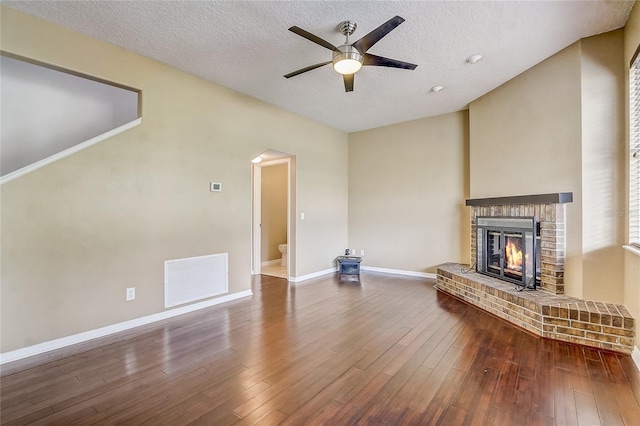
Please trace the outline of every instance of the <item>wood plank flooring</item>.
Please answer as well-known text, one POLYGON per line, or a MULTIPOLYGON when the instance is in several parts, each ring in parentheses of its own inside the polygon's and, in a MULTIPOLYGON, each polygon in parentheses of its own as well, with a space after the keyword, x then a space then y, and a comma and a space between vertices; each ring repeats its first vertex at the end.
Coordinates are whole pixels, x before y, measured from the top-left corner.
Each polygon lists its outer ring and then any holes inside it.
POLYGON ((434 289, 434 280, 364 272, 359 283, 331 275, 296 285, 275 277, 257 276, 253 283, 254 296, 2 366, 0 420, 3 425, 89 425, 93 424, 198 425, 354 424, 371 425, 640 425, 640 375, 629 356, 544 340, 530 335, 434 289))

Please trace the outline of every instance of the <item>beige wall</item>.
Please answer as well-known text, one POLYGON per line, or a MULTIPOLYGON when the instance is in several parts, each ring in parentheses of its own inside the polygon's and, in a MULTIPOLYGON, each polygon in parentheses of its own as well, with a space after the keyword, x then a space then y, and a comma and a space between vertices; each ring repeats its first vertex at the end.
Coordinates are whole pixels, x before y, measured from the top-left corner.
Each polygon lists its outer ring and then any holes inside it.
POLYGON ((468 262, 469 250, 469 211, 463 204, 468 195, 467 153, 468 145, 468 114, 464 111, 349 134, 349 248, 366 250, 362 265, 418 272, 434 272, 437 265, 450 261, 468 262))
POLYGON ((2 352, 163 311, 163 264, 164 260, 224 252, 229 253, 230 292, 250 289, 251 217, 251 159, 269 148, 297 155, 297 209, 306 212, 306 220, 295 223, 297 247, 295 277, 331 268, 335 257, 347 244, 347 135, 335 130, 174 69, 2 6, 1 46, 4 51, 70 69, 142 90, 142 125, 8 183, 1 187, 1 251, 2 261, 1 314, 2 352), (136 301, 125 302, 125 287, 136 287, 136 301), (209 181, 223 182, 223 192, 209 192, 209 181))
POLYGON ((287 163, 279 165, 261 167, 261 177, 262 181, 261 194, 261 261, 267 261, 281 258, 281 254, 277 245, 287 243, 287 191, 288 169, 287 163))
POLYGON ((582 297, 586 299, 622 303, 624 298, 624 255, 622 246, 625 242, 625 224, 626 216, 621 214, 625 209, 624 122, 624 88, 623 29, 580 40, 582 116, 582 260, 582 297))
MULTIPOLYGON (((630 252, 625 252, 625 268, 624 303, 636 319, 640 317, 640 256, 630 252)), ((624 37, 624 57, 625 81, 628 81, 628 71, 629 65, 634 54, 640 43, 640 7, 636 3, 625 26, 624 37)), ((628 126, 626 126, 627 130, 626 134, 625 147, 626 155, 625 162, 628 166, 630 147, 628 126)), ((628 86, 624 92, 628 95, 628 86)), ((626 117, 628 118, 628 107, 626 117)), ((625 212, 629 211, 627 206, 625 212)), ((624 187, 628 188, 628 184, 624 187)))
POLYGON ((470 166, 471 198, 477 198, 563 192, 573 192, 574 202, 567 206, 567 274, 565 288, 568 294, 576 295, 580 294, 581 270, 581 168, 580 71, 579 44, 576 43, 544 61, 470 104, 469 114, 470 128, 470 166))
POLYGON ((620 91, 621 65, 621 33, 617 31, 577 42, 472 103, 470 107, 470 177, 472 198, 564 192, 573 192, 574 202, 567 205, 567 256, 565 270, 565 289, 567 294, 581 298, 620 303, 623 299, 623 282, 620 220, 615 213, 621 209, 623 197, 619 170, 622 163, 622 124, 618 115, 623 104, 620 91))

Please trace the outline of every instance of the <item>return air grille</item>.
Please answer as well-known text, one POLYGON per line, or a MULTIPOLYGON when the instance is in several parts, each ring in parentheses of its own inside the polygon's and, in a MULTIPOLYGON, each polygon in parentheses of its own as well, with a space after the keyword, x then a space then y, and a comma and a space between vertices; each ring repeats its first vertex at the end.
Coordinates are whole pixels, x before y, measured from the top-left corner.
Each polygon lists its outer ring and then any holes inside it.
POLYGON ((218 254, 165 261, 165 308, 196 301, 228 292, 228 253, 218 254))

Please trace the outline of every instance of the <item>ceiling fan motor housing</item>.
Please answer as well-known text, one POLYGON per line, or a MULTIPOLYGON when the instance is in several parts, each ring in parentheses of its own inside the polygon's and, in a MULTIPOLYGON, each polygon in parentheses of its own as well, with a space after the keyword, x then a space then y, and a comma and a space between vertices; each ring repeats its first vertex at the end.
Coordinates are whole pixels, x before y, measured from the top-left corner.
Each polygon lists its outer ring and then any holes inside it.
POLYGON ((351 45, 345 44, 338 47, 338 51, 334 51, 332 61, 333 66, 336 71, 342 74, 351 74, 360 69, 364 58, 356 48, 351 45), (346 70, 344 66, 348 64, 350 64, 346 70))
POLYGON ((347 37, 345 43, 337 48, 339 50, 333 52, 332 63, 335 71, 341 74, 352 74, 358 71, 361 67, 364 59, 362 54, 354 47, 349 42, 349 36, 356 30, 357 26, 356 22, 352 21, 343 21, 338 26, 338 30, 347 37))

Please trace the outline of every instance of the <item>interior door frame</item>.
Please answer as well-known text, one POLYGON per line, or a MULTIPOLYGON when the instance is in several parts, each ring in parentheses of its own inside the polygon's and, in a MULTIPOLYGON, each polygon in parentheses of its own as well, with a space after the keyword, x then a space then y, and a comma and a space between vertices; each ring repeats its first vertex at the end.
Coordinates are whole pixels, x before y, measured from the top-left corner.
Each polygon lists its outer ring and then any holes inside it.
POLYGON ((293 270, 292 266, 294 256, 291 254, 295 252, 295 228, 292 223, 295 218, 295 212, 291 212, 295 207, 295 203, 292 196, 294 194, 293 189, 292 157, 288 156, 284 158, 256 163, 252 163, 252 266, 251 271, 252 275, 260 274, 262 268, 261 253, 262 249, 261 244, 261 218, 262 192, 261 177, 262 167, 267 167, 282 164, 287 164, 287 279, 291 279, 293 270))

